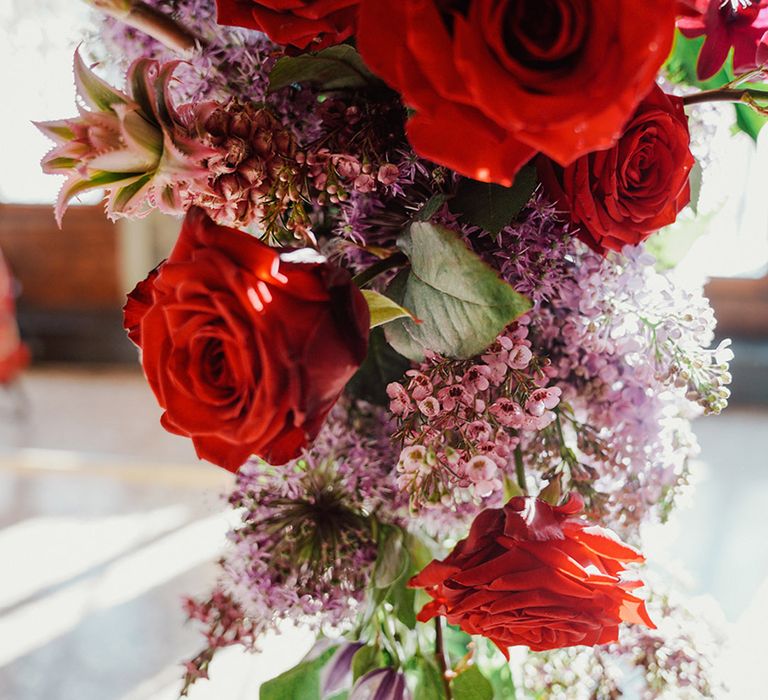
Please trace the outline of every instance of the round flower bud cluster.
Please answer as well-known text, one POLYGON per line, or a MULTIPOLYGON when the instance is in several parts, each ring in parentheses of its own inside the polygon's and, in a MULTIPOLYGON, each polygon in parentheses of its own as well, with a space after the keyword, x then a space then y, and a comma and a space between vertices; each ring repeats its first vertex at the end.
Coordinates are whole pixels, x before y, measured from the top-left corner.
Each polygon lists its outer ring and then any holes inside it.
POLYGON ((399 177, 399 170, 397 164, 385 163, 377 167, 370 162, 362 161, 356 155, 332 153, 326 148, 318 151, 298 154, 297 161, 301 164, 306 164, 313 185, 318 192, 317 201, 321 204, 331 203, 336 204, 347 201, 353 191, 362 194, 369 194, 375 192, 377 188, 390 186, 396 183, 399 177))
POLYGON ((223 571, 217 588, 229 595, 252 625, 255 638, 274 628, 281 620, 291 620, 317 630, 342 630, 352 624, 363 602, 376 556, 375 521, 400 524, 396 514, 405 512, 405 501, 396 493, 390 471, 397 455, 389 440, 393 428, 384 411, 362 403, 348 405, 342 401, 332 410, 329 419, 310 450, 297 459, 278 468, 259 461, 249 462, 238 471, 236 485, 228 500, 241 514, 241 522, 227 534, 232 545, 221 561, 223 571))
POLYGON ((407 384, 391 383, 387 388, 391 412, 398 418, 399 426, 394 438, 404 444, 397 466, 397 486, 410 496, 412 507, 420 508, 438 505, 450 508, 465 503, 488 506, 501 503, 505 480, 514 473, 516 456, 521 434, 543 430, 555 420, 554 409, 560 401, 561 388, 548 385, 550 370, 546 361, 534 356, 527 338, 528 328, 524 319, 503 333, 484 354, 472 360, 449 360, 433 354, 417 368, 406 372, 407 384))
POLYGON ((267 219, 265 227, 269 233, 269 224, 280 216, 291 205, 301 200, 302 193, 295 183, 298 170, 294 158, 296 145, 291 134, 266 107, 232 101, 224 106, 207 103, 198 108, 198 119, 205 143, 216 149, 217 154, 206 160, 206 166, 210 173, 210 192, 200 192, 197 203, 204 207, 217 223, 240 227, 267 219))

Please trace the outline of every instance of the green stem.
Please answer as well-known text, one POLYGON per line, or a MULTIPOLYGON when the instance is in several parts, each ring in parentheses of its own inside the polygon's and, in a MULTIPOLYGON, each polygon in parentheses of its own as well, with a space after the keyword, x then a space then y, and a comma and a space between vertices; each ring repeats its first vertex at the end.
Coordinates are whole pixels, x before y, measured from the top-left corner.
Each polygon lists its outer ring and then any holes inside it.
POLYGON ((450 682, 447 675, 447 665, 444 650, 443 637, 442 618, 438 615, 435 619, 435 657, 443 682, 446 700, 452 700, 452 694, 450 686, 450 682))
POLYGON ((159 11, 141 0, 85 0, 85 2, 106 14, 150 36, 175 52, 185 55, 192 53, 197 46, 204 43, 202 39, 168 15, 159 11))
POLYGON ((368 284, 379 275, 386 271, 403 265, 407 262, 407 258, 404 253, 399 252, 379 261, 357 275, 353 279, 354 284, 361 288, 368 284))
POLYGON ((706 90, 686 95, 682 98, 684 105, 690 105, 707 102, 744 102, 750 104, 755 100, 760 99, 768 99, 768 91, 762 91, 751 89, 744 89, 718 88, 716 89, 706 90))
POLYGON ((519 445, 514 450, 515 467, 517 482, 524 495, 528 496, 522 450, 519 445))

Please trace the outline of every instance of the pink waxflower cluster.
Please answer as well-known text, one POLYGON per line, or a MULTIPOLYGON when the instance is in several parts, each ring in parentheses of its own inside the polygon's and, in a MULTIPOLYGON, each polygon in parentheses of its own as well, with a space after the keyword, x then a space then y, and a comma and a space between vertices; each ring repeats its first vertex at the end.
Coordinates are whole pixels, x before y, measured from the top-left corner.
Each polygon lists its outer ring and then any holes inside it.
POLYGON ((377 167, 369 162, 363 162, 355 155, 335 153, 323 148, 316 151, 297 155, 298 163, 306 163, 314 187, 319 193, 317 199, 320 204, 329 202, 335 204, 348 200, 352 191, 363 194, 375 193, 377 187, 393 185, 399 178, 399 167, 391 163, 383 163, 377 167))
POLYGON ((560 402, 561 388, 548 385, 551 370, 547 361, 534 356, 528 338, 527 320, 523 319, 500 335, 492 346, 482 355, 469 361, 449 360, 432 354, 418 368, 407 371, 405 383, 390 383, 387 388, 391 411, 398 419, 398 430, 395 435, 404 445, 397 464, 397 486, 410 496, 412 506, 418 508, 439 505, 450 508, 463 503, 491 505, 501 501, 505 484, 515 472, 516 452, 519 448, 521 433, 543 431, 557 419, 554 410, 560 402))

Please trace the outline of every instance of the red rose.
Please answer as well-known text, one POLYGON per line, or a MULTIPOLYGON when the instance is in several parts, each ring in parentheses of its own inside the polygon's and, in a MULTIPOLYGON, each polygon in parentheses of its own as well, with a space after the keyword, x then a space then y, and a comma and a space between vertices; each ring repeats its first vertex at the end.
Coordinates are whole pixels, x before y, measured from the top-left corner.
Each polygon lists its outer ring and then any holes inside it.
POLYGON ((312 250, 274 250, 245 232, 216 225, 200 209, 190 209, 171 256, 132 292, 125 307, 124 327, 142 351, 142 364, 151 387, 165 412, 161 421, 168 431, 192 438, 198 456, 234 472, 253 453, 273 464, 281 464, 295 457, 315 438, 326 416, 367 352, 369 314, 364 298, 345 271, 329 264, 312 250))
POLYGON ((315 50, 342 42, 354 33, 359 0, 216 0, 217 10, 217 20, 218 24, 239 26, 264 32, 276 43, 283 45, 289 44, 298 48, 315 50))
POLYGON ((682 34, 687 38, 706 37, 701 49, 697 63, 697 76, 701 81, 716 75, 728 57, 729 51, 733 48, 733 69, 738 73, 749 71, 758 65, 756 56, 761 39, 768 29, 768 0, 755 0, 746 5, 736 0, 688 0, 688 9, 678 21, 678 26, 682 34))
POLYGON ((583 156, 564 169, 541 156, 537 162, 540 178, 546 192, 562 208, 567 210, 582 239, 601 253, 608 249, 619 250, 627 244, 637 244, 662 227, 675 221, 678 213, 690 200, 689 173, 695 162, 689 148, 690 138, 682 98, 666 94, 655 85, 650 94, 641 102, 618 142, 612 148, 583 156))
POLYGON ((445 560, 432 562, 410 582, 410 586, 424 588, 434 600, 426 605, 418 616, 422 622, 440 615, 469 634, 486 636, 508 656, 508 646, 524 645, 535 651, 579 645, 589 646, 617 641, 619 622, 633 622, 655 628, 647 614, 644 602, 628 592, 643 584, 623 580, 624 562, 642 562, 643 556, 619 540, 614 533, 575 517, 584 506, 579 496, 572 495, 565 505, 555 507, 535 498, 514 497, 504 508, 484 510, 474 521, 468 538, 459 542, 445 560))
POLYGON ((402 94, 405 102, 416 111, 407 128, 412 145, 419 154, 476 179, 510 184, 519 168, 539 150, 565 165, 587 152, 613 145, 629 115, 652 84, 671 47, 675 22, 675 4, 669 0, 474 0, 404 0, 392 3, 376 0, 361 0, 357 39, 359 50, 370 67, 402 94))

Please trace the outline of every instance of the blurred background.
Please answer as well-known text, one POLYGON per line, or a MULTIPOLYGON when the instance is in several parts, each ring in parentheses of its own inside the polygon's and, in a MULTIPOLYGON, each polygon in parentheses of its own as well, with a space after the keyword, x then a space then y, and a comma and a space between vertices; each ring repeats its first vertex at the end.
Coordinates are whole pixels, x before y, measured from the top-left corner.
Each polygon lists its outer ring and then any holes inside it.
MULTIPOLYGON (((188 441, 164 433, 158 422, 160 411, 142 377, 135 352, 120 326, 124 294, 164 257, 175 237, 178 222, 160 216, 116 225, 106 221, 96 196, 67 211, 62 232, 56 228, 51 207, 61 182, 41 174, 38 163, 50 144, 29 122, 63 117, 74 113, 71 60, 74 47, 90 30, 86 5, 65 0, 0 0, 0 62, 5 98, 0 117, 0 249, 12 273, 20 331, 33 361, 17 382, 0 391, 0 696, 9 700, 163 700, 177 697, 182 661, 199 650, 198 632, 184 624, 181 595, 203 593, 211 586, 227 523, 222 494, 230 484, 231 475, 198 462, 188 441)), ((766 697, 757 671, 768 647, 762 630, 768 617, 768 298, 768 142, 766 129, 755 144, 745 134, 732 135, 728 111, 709 113, 712 153, 705 175, 698 217, 688 216, 661 239, 663 256, 680 263, 675 273, 689 285, 708 277, 707 291, 719 320, 719 336, 734 338, 733 398, 725 414, 696 423, 703 452, 694 467, 694 486, 668 526, 646 531, 651 563, 701 602, 701 611, 724 629, 725 641, 719 662, 735 700, 766 697)), ((212 667, 215 682, 195 685, 191 698, 255 698, 260 681, 292 665, 312 643, 301 631, 290 630, 265 642, 263 654, 250 658, 238 650, 223 653, 212 667)))

